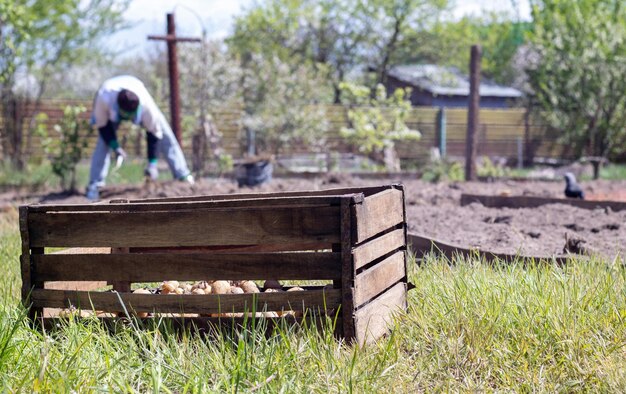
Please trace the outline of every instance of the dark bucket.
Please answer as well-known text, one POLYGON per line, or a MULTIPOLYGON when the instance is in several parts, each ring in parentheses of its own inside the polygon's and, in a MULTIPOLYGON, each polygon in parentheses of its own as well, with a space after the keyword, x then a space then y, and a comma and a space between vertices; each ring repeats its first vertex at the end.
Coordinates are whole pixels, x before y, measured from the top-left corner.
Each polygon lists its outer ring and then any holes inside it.
POLYGON ((237 168, 236 173, 236 177, 239 187, 246 186, 252 187, 271 181, 272 178, 273 166, 271 162, 267 160, 263 160, 258 162, 241 164, 237 168))

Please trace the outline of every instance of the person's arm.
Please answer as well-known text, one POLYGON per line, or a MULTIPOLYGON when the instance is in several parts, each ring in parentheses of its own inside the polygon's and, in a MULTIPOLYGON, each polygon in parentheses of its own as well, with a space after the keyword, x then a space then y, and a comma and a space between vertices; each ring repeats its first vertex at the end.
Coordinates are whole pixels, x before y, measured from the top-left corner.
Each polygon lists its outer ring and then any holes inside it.
POLYGON ((112 150, 116 150, 119 146, 117 139, 116 132, 116 128, 113 122, 109 120, 105 126, 99 128, 99 134, 105 142, 112 150))

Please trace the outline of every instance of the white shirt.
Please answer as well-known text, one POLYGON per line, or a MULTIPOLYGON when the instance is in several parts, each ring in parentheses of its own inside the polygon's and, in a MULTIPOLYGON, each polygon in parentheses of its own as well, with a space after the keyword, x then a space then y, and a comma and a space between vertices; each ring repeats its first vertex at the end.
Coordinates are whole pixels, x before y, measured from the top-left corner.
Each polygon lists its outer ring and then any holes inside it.
POLYGON ((109 120, 115 123, 120 123, 119 110, 117 99, 118 94, 122 89, 126 89, 134 93, 138 96, 140 105, 133 123, 141 126, 160 140, 163 135, 162 125, 159 118, 163 116, 153 99, 141 81, 135 77, 127 75, 123 75, 108 79, 102 84, 95 97, 94 102, 91 122, 98 128, 104 127, 109 120))

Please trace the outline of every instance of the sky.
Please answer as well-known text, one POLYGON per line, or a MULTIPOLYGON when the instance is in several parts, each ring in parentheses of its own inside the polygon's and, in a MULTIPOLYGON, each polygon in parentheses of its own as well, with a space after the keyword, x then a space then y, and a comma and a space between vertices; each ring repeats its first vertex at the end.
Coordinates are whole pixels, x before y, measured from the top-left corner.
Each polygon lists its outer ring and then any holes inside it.
MULTIPOLYGON (((155 35, 164 34, 166 29, 166 14, 174 11, 177 31, 178 35, 201 37, 204 30, 209 38, 225 38, 231 31, 233 17, 239 14, 245 9, 251 7, 257 0, 133 0, 124 16, 133 26, 109 38, 107 44, 128 54, 134 54, 148 51, 158 43, 146 40, 148 35, 155 35)), ((478 14, 484 11, 507 11, 514 12, 513 3, 517 4, 521 19, 530 19, 530 9, 529 0, 456 0, 454 11, 455 18, 470 14, 478 14)))

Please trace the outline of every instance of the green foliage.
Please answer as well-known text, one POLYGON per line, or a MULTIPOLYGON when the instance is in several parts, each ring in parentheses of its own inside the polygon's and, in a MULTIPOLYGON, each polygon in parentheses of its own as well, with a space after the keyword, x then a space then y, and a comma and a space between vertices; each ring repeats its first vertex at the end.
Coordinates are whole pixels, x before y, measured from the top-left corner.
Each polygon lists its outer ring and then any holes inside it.
POLYGON ((426 165, 422 171, 422 180, 433 182, 435 183, 445 181, 451 181, 455 182, 464 180, 464 168, 458 161, 450 161, 443 159, 431 162, 427 165, 426 165))
POLYGON ((623 74, 626 61, 626 4, 620 0, 538 0, 533 2, 533 18, 535 26, 529 37, 537 59, 528 69, 529 82, 534 94, 534 103, 545 121, 560 135, 562 142, 569 144, 576 155, 587 154, 604 157, 622 152, 626 142, 626 79, 623 74))
POLYGON ((481 177, 494 178, 492 179, 502 178, 508 176, 510 172, 507 167, 495 163, 487 156, 483 156, 479 158, 477 165, 477 175, 481 177))
POLYGON ((290 65, 275 58, 269 58, 259 55, 253 55, 254 60, 245 66, 243 81, 243 99, 245 112, 243 122, 245 128, 254 131, 256 136, 257 153, 280 153, 283 149, 296 146, 306 146, 308 150, 315 152, 323 150, 325 146, 328 124, 324 107, 310 104, 321 101, 327 93, 324 84, 307 65, 290 65))
POLYGON ((449 0, 372 0, 368 1, 352 0, 345 1, 327 0, 304 1, 300 0, 271 0, 256 4, 235 21, 235 32, 227 43, 245 60, 257 53, 269 57, 275 57, 288 64, 306 64, 314 69, 329 82, 333 90, 332 101, 339 104, 341 91, 340 85, 350 73, 366 64, 371 66, 378 72, 373 84, 384 81, 389 65, 402 60, 397 55, 403 47, 412 42, 411 31, 424 29, 432 24, 448 6, 449 0))
POLYGON ((417 42, 426 41, 430 44, 415 49, 416 53, 433 62, 452 66, 466 72, 470 59, 470 47, 474 44, 480 44, 482 48, 481 73, 499 83, 510 84, 519 78, 520 71, 514 61, 519 47, 524 44, 526 32, 532 27, 529 22, 514 22, 508 14, 493 13, 482 16, 466 16, 457 21, 443 21, 438 23, 429 31, 421 34, 423 39, 417 42))
POLYGON ((410 96, 410 89, 397 89, 391 96, 387 96, 386 90, 382 85, 378 85, 374 93, 367 87, 346 83, 342 83, 341 87, 343 95, 342 102, 346 108, 349 127, 342 127, 340 134, 350 144, 379 163, 384 164, 389 171, 400 171, 399 159, 395 151, 395 144, 403 141, 418 140, 422 137, 419 131, 411 129, 406 125, 405 120, 411 107, 408 97, 410 96))
POLYGON ((45 151, 51 162, 53 173, 60 178, 61 187, 67 191, 76 192, 77 176, 76 170, 91 137, 91 128, 88 121, 81 116, 87 109, 82 106, 66 106, 60 124, 55 124, 53 128, 54 132, 52 135, 48 132, 41 133, 46 137, 43 142, 45 151))

